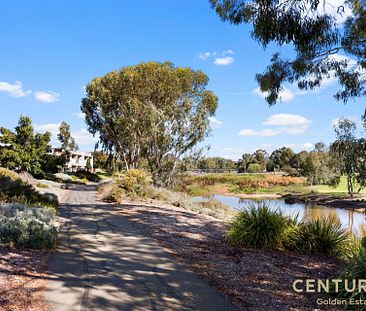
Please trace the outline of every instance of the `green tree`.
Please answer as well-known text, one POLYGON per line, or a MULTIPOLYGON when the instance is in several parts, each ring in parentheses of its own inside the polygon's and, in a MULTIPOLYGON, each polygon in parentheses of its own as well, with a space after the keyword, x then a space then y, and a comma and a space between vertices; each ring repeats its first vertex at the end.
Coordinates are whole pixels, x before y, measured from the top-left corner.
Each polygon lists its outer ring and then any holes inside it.
POLYGON ((336 166, 335 167, 337 173, 336 177, 332 180, 331 184, 335 186, 339 184, 341 176, 345 175, 347 179, 347 185, 348 193, 352 196, 354 195, 356 185, 358 188, 357 193, 366 186, 365 173, 366 168, 365 165, 365 143, 363 139, 360 140, 356 138, 356 124, 348 118, 341 118, 338 123, 334 128, 337 136, 337 140, 331 144, 330 150, 336 166))
POLYGON ((206 89, 208 78, 202 71, 195 71, 190 68, 175 67, 172 63, 147 62, 134 66, 124 67, 117 71, 111 72, 102 77, 94 79, 86 88, 87 97, 83 98, 81 108, 85 116, 89 131, 93 134, 99 133, 99 140, 105 151, 112 152, 121 156, 127 169, 136 167, 141 159, 146 159, 155 185, 169 185, 176 172, 177 162, 187 154, 195 146, 206 137, 209 131, 209 117, 214 115, 217 108, 218 97, 206 89))
POLYGON ((0 149, 0 162, 1 166, 18 171, 26 171, 36 175, 43 173, 42 166, 48 151, 50 151, 50 144, 51 133, 47 132, 44 135, 39 133, 35 134, 31 119, 26 116, 21 116, 14 132, 3 127, 0 128, 0 141, 3 145, 0 149))
POLYGON ((337 77, 342 89, 335 94, 336 99, 346 101, 353 97, 361 97, 366 95, 366 81, 365 77, 366 65, 366 15, 365 0, 348 0, 342 5, 335 7, 330 1, 308 0, 289 1, 269 0, 256 0, 252 1, 240 0, 209 0, 221 19, 237 25, 243 23, 248 23, 253 25, 252 37, 265 48, 271 43, 282 45, 292 44, 294 55, 293 59, 282 58, 279 53, 274 54, 271 63, 263 74, 259 74, 255 77, 259 83, 261 91, 266 92, 266 100, 271 106, 281 99, 281 93, 285 83, 296 83, 300 89, 313 89, 321 85, 322 80, 332 77, 337 77), (342 18, 348 6, 352 11, 352 15, 343 23, 338 22, 337 18, 342 18), (339 52, 349 55, 354 59, 354 65, 348 57, 340 56, 339 52))
POLYGON ((60 125, 59 128, 59 132, 57 136, 61 144, 61 148, 66 151, 71 151, 78 150, 78 147, 74 139, 71 135, 70 125, 63 121, 60 125))
POLYGON ((273 151, 270 157, 273 163, 275 169, 280 170, 288 171, 294 166, 295 154, 291 148, 286 147, 282 147, 273 151))
POLYGON ((237 165, 239 173, 244 173, 248 172, 249 165, 257 163, 257 162, 256 158, 252 155, 248 153, 244 153, 241 158, 241 159, 238 160, 237 165))

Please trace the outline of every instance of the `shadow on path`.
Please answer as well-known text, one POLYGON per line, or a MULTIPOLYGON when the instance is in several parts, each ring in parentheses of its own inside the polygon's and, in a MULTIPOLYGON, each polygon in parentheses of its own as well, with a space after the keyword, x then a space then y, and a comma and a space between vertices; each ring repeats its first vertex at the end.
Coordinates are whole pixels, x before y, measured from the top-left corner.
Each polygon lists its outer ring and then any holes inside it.
POLYGON ((83 186, 73 186, 67 193, 65 201, 60 208, 61 216, 67 219, 61 229, 58 249, 52 257, 50 264, 50 278, 47 289, 46 298, 53 310, 197 310, 237 310, 230 302, 206 284, 197 276, 189 271, 154 240, 143 234, 125 218, 120 215, 112 206, 96 201, 94 188, 83 186))

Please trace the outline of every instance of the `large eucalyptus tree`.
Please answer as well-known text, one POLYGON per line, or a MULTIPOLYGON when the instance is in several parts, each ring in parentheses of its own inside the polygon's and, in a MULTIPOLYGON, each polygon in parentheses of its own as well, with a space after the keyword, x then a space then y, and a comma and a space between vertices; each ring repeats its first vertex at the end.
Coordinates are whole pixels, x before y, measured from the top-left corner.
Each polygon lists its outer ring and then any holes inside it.
POLYGON ((208 77, 201 70, 196 71, 190 68, 175 67, 172 63, 147 62, 132 66, 124 67, 117 71, 113 71, 90 82, 86 88, 86 97, 82 99, 81 109, 85 115, 89 131, 93 134, 98 134, 100 142, 104 149, 121 157, 127 169, 136 168, 142 158, 146 160, 151 171, 155 185, 167 185, 171 183, 176 170, 177 161, 189 152, 201 141, 205 138, 209 131, 209 117, 214 115, 218 104, 218 97, 207 89, 208 77))

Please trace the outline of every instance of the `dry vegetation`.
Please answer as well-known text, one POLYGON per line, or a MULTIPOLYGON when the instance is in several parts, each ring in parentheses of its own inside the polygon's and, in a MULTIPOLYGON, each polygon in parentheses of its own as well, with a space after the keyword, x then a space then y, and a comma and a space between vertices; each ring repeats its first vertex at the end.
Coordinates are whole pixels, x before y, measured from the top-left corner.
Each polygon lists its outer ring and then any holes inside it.
POLYGON ((299 177, 294 177, 277 175, 263 174, 250 175, 246 174, 207 174, 203 175, 186 175, 181 178, 177 184, 176 189, 180 191, 183 191, 192 195, 204 195, 221 192, 246 193, 260 193, 267 192, 276 193, 284 191, 286 187, 293 185, 300 185, 304 184, 304 179, 299 177))

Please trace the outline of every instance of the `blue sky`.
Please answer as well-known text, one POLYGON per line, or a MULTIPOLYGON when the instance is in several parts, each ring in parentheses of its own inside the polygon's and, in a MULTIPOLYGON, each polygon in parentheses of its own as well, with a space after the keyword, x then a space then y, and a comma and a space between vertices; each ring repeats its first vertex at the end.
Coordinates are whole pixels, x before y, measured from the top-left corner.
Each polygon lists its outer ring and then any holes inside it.
POLYGON ((93 150, 93 138, 87 133, 85 124, 80 115, 80 102, 84 92, 83 87, 94 78, 121 67, 147 61, 171 61, 178 66, 189 66, 195 69, 201 69, 210 77, 209 88, 219 96, 219 106, 216 117, 212 122, 212 135, 202 144, 212 146, 208 154, 236 159, 244 152, 250 152, 263 147, 270 151, 286 144, 297 150, 312 148, 312 144, 321 141, 328 143, 333 139, 332 120, 344 115, 359 120, 365 108, 364 99, 350 102, 346 105, 333 99, 332 95, 338 88, 335 79, 328 80, 319 90, 311 92, 301 92, 293 86, 287 86, 282 97, 284 101, 270 108, 256 90, 258 86, 254 78, 256 73, 263 72, 272 54, 278 50, 287 55, 292 52, 289 46, 282 48, 271 46, 265 51, 250 38, 250 26, 234 26, 228 23, 223 23, 210 7, 208 0, 153 0, 125 1, 99 0, 77 1, 73 0, 51 1, 2 1, 0 24, 1 29, 0 52, 0 102, 1 108, 0 125, 14 129, 20 114, 30 115, 38 131, 49 130, 54 133, 59 123, 65 121, 69 123, 81 150, 93 150))

